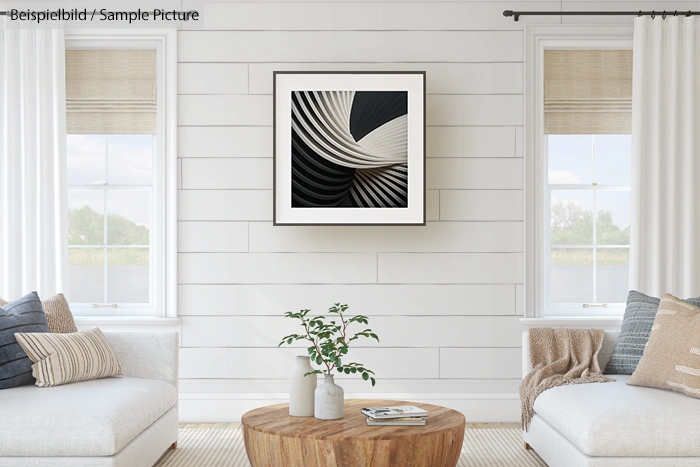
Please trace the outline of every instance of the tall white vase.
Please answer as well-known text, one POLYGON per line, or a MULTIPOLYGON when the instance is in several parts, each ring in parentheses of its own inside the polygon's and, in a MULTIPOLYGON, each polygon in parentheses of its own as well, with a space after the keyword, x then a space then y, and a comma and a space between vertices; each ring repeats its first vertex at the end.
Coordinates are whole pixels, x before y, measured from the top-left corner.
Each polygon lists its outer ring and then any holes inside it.
POLYGON ((289 415, 300 417, 309 417, 314 416, 314 394, 317 384, 317 375, 303 376, 313 370, 310 363, 310 356, 297 356, 295 365, 292 369, 290 376, 289 415))
POLYGON ((325 420, 332 420, 344 418, 344 390, 339 386, 334 383, 334 376, 326 374, 323 384, 317 387, 315 391, 315 407, 314 414, 315 418, 325 420))

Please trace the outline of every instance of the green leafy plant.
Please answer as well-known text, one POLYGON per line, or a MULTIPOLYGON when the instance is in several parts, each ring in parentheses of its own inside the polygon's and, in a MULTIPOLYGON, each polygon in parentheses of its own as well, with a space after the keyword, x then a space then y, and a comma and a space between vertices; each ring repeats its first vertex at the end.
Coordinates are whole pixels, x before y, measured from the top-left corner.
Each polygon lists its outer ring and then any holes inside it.
POLYGON ((349 363, 343 361, 347 354, 351 343, 361 338, 375 339, 379 343, 379 337, 369 328, 351 335, 347 327, 354 323, 368 325, 368 316, 356 315, 346 319, 344 313, 349 309, 348 305, 337 303, 327 311, 338 318, 322 316, 308 316, 311 310, 305 309, 296 313, 286 312, 285 317, 300 320, 304 330, 304 334, 291 334, 283 338, 278 347, 284 344, 290 345, 295 341, 307 341, 311 343, 307 350, 311 360, 320 366, 326 366, 323 370, 317 369, 304 375, 325 374, 331 375, 334 369, 340 374, 359 374, 365 381, 370 380, 373 387, 376 383, 373 372, 360 363, 349 363))

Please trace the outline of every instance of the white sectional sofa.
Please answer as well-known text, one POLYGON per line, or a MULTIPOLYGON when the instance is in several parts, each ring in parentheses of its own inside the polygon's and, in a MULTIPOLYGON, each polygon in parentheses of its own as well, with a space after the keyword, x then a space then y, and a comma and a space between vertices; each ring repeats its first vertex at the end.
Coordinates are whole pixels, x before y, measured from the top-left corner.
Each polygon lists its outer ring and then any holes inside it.
POLYGON ((46 388, 29 386, 0 390, 0 467, 151 467, 178 439, 178 334, 168 332, 104 332, 118 357, 125 376, 101 379, 46 388))
MULTIPOLYGON (((700 400, 679 393, 658 389, 630 386, 626 384, 630 377, 625 375, 609 375, 617 381, 613 383, 596 383, 558 387, 546 391, 537 398, 534 407, 535 414, 528 431, 523 434, 524 440, 550 467, 700 467, 700 400)), ((606 332, 599 360, 601 368, 605 367, 614 349, 619 333, 606 332)), ((531 371, 528 333, 523 334, 523 376, 531 371)))

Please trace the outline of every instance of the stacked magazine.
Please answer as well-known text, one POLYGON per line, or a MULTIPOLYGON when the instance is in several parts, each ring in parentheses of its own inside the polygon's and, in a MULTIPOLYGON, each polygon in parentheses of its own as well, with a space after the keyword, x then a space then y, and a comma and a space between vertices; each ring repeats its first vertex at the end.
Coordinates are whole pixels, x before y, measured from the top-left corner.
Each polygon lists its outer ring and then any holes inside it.
POLYGON ((361 413, 367 416, 367 426, 422 426, 426 424, 425 419, 428 415, 428 412, 415 406, 394 406, 390 407, 379 407, 365 408, 361 409, 361 413))

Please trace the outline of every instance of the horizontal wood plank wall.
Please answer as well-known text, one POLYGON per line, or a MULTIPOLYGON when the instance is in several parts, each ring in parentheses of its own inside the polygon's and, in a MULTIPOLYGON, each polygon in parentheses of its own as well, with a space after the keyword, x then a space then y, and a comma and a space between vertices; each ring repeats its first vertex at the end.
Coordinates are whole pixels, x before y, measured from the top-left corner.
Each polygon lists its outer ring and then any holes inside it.
MULTIPOLYGON (((519 381, 523 267, 523 31, 530 17, 517 22, 502 17, 502 10, 517 5, 490 1, 335 2, 329 1, 183 2, 182 8, 199 10, 201 21, 182 24, 179 34, 179 153, 182 175, 179 197, 179 309, 182 320, 181 387, 181 421, 235 421, 250 408, 286 399, 288 369, 300 348, 276 348, 280 336, 293 332, 296 324, 281 317, 284 311, 308 308, 321 312, 336 301, 349 303, 352 311, 369 315, 382 344, 362 342, 352 356, 377 371, 378 383, 375 389, 356 379, 339 378, 347 394, 388 398, 408 398, 450 406, 463 411, 470 421, 518 421, 517 386, 519 381), (425 70, 427 74, 427 227, 272 227, 272 72, 277 70, 425 70)), ((560 9, 560 2, 516 2, 519 9, 560 9)), ((560 23, 561 17, 544 17, 536 21, 560 23)))

